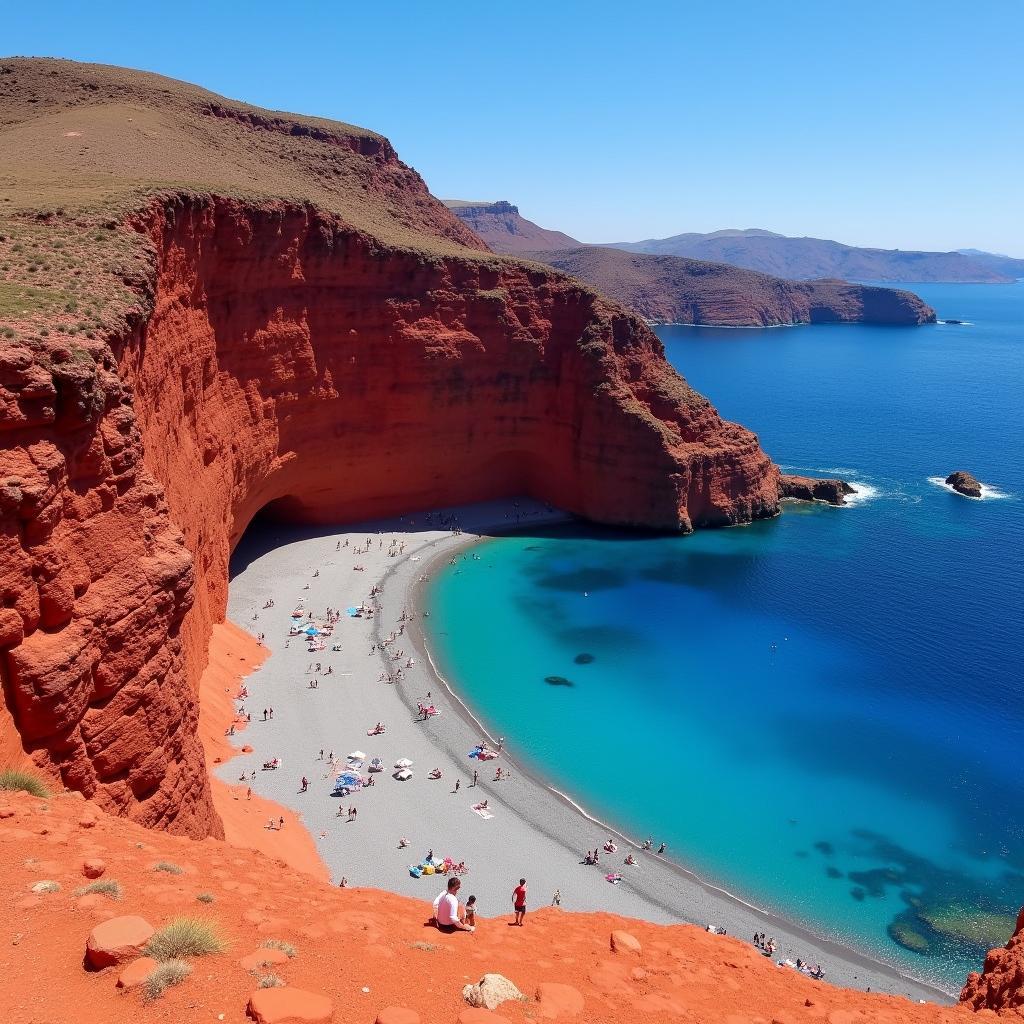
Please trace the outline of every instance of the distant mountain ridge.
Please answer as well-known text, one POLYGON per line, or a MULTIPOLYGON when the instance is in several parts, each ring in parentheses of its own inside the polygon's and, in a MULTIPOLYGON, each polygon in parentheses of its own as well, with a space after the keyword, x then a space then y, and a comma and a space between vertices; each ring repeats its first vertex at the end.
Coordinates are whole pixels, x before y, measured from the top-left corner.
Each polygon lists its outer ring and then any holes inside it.
POLYGON ((934 252, 857 247, 830 240, 809 237, 795 238, 760 229, 728 229, 707 233, 688 232, 660 239, 609 243, 610 247, 632 252, 678 256, 728 263, 738 267, 793 279, 841 278, 848 280, 899 283, 959 282, 966 283, 1008 283, 1024 275, 1024 261, 987 254, 956 252, 934 252))
MULTIPOLYGON (((707 233, 688 232, 660 239, 610 243, 600 246, 630 252, 683 257, 720 263, 794 280, 836 279, 890 283, 1009 283, 1024 276, 1024 260, 968 248, 948 253, 857 247, 826 239, 792 237, 759 228, 725 229, 707 233)), ((574 249, 585 244, 560 231, 546 229, 521 216, 518 207, 506 201, 443 200, 445 204, 495 252, 506 254, 574 249)))
POLYGON ((546 250, 517 254, 576 276, 652 322, 748 327, 809 323, 863 323, 911 325, 936 322, 935 311, 910 291, 831 280, 801 281, 786 280, 721 263, 679 257, 634 253, 599 246, 579 246, 563 250, 546 250))
POLYGON ((475 202, 459 200, 442 200, 444 204, 489 245, 494 252, 505 254, 515 254, 526 251, 569 248, 581 245, 579 241, 559 231, 545 229, 521 216, 517 207, 506 201, 488 202, 475 202))
POLYGON ((969 248, 956 250, 976 263, 977 263, 997 273, 1016 279, 1024 278, 1024 259, 1013 258, 1004 254, 992 253, 981 250, 969 248))

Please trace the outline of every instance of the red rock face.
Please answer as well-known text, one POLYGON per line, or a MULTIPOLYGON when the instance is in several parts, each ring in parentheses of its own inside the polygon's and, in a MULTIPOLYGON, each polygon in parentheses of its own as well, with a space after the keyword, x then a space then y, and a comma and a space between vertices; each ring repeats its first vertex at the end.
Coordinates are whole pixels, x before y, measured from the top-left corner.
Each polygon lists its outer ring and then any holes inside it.
POLYGON ((217 831, 195 730, 194 683, 204 662, 210 626, 224 616, 229 552, 254 515, 269 504, 288 517, 333 523, 504 495, 530 493, 595 521, 676 530, 744 522, 778 512, 778 474, 750 432, 722 418, 666 364, 660 343, 640 321, 563 276, 486 257, 430 256, 386 246, 309 207, 194 198, 169 200, 138 216, 133 225, 153 241, 152 313, 107 348, 96 342, 90 363, 22 349, 8 350, 0 367, 5 434, 1 483, 4 680, 18 729, 36 761, 107 807, 147 824, 198 835, 217 831))
POLYGON ((1014 934, 1005 947, 991 950, 987 955, 982 973, 971 972, 960 996, 960 1002, 976 1010, 1015 1010, 1019 1013, 1024 1012, 1024 907, 1018 917, 1014 934))
POLYGON ((6 701, 24 746, 38 765, 110 809, 145 824, 202 835, 218 831, 196 734, 196 708, 187 685, 180 629, 193 592, 192 562, 179 530, 171 523, 161 489, 142 461, 143 447, 127 389, 106 346, 94 342, 85 361, 63 361, 58 353, 34 352, 14 344, 0 351, 0 592, 4 609, 1 666, 6 701))

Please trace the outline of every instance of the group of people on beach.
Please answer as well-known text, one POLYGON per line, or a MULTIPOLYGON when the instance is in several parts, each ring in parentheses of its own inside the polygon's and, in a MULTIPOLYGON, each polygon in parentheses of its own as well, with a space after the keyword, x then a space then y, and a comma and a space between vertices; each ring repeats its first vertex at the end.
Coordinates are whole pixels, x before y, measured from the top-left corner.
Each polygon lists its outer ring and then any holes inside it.
MULTIPOLYGON (((787 959, 779 961, 779 966, 788 966, 793 968, 813 979, 818 980, 824 979, 825 973, 819 962, 812 968, 809 963, 798 957, 795 962, 787 959)), ((775 937, 768 937, 762 932, 756 932, 753 937, 753 944, 767 957, 773 957, 777 949, 775 937)))
MULTIPOLYGON (((592 851, 586 850, 581 863, 588 866, 600 865, 600 851, 597 847, 592 851)), ((613 838, 609 837, 603 845, 604 854, 613 855, 618 852, 618 847, 613 838)), ((624 865, 635 866, 638 862, 633 853, 629 852, 624 859, 624 865)), ((651 851, 653 847, 653 840, 649 837, 641 845, 640 849, 644 851, 651 851)), ((663 841, 656 852, 657 855, 663 855, 668 847, 663 841)))

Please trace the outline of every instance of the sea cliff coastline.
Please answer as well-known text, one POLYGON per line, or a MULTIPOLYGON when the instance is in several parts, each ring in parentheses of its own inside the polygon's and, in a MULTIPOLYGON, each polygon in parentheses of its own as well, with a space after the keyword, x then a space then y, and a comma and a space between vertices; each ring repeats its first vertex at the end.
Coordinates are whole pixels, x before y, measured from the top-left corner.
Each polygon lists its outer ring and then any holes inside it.
POLYGON ((546 904, 557 887, 565 909, 610 911, 655 921, 713 924, 743 938, 762 930, 777 938, 776 960, 798 957, 823 964, 831 983, 948 1003, 953 994, 904 976, 896 969, 766 911, 702 879, 678 864, 642 851, 621 830, 593 818, 570 795, 553 788, 517 749, 515 736, 508 737, 500 760, 479 766, 479 787, 470 787, 474 764, 465 753, 483 739, 498 743, 451 682, 442 678, 431 658, 432 639, 445 625, 432 616, 425 619, 428 580, 443 566, 486 537, 562 521, 567 517, 533 502, 483 504, 458 510, 459 534, 421 515, 336 530, 265 525, 243 540, 229 600, 229 615, 251 632, 265 632, 270 658, 247 682, 252 723, 243 740, 254 749, 232 760, 230 771, 256 771, 254 790, 299 812, 334 878, 429 899, 436 893, 429 880, 410 878, 407 868, 429 850, 468 862, 470 889, 482 899, 484 917, 502 912, 508 879, 527 874, 538 906, 546 904), (343 650, 312 654, 283 639, 294 600, 305 597, 304 609, 347 608, 365 599, 375 587, 377 612, 371 619, 343 618, 336 635, 343 650), (357 747, 389 765, 373 789, 340 801, 329 796, 336 769, 316 757, 321 745, 339 761, 357 747), (603 871, 580 866, 582 851, 601 844, 616 835, 620 853, 608 865, 627 876, 619 887, 606 884, 603 871), (404 621, 407 625, 398 663, 377 646, 404 621), (404 784, 392 780, 390 765, 400 756, 414 760, 414 779, 404 784), (303 670, 317 660, 334 669, 312 689, 303 670), (416 707, 427 695, 441 715, 426 722, 417 720, 416 707), (483 821, 470 807, 485 798, 495 818, 483 821), (630 849, 641 863, 634 870, 618 864, 630 849), (403 676, 394 686, 379 680, 399 665, 403 676), (492 782, 494 764, 513 774, 511 780, 492 782), (388 725, 384 737, 366 736, 377 720, 388 725), (335 814, 338 806, 357 808, 354 822, 335 814), (265 701, 276 709, 274 723, 261 721, 265 701), (260 765, 277 756, 283 768, 265 773, 260 765), (310 792, 296 792, 302 774, 312 779, 310 792), (444 779, 428 781, 427 770, 442 767, 444 779), (399 837, 409 839, 409 849, 397 849, 399 837), (274 609, 260 607, 272 597, 274 609), (349 552, 361 549, 355 564, 349 552), (461 792, 451 792, 457 777, 461 792))

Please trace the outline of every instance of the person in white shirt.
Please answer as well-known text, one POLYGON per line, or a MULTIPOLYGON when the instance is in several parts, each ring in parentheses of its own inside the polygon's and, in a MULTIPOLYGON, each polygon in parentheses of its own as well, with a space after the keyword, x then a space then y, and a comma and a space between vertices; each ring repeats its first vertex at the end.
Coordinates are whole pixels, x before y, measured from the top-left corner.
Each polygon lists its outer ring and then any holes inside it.
POLYGON ((448 879, 446 890, 439 894, 433 902, 434 919, 439 929, 443 931, 463 930, 471 932, 475 931, 475 927, 464 923, 459 907, 457 895, 462 882, 456 876, 448 879))

